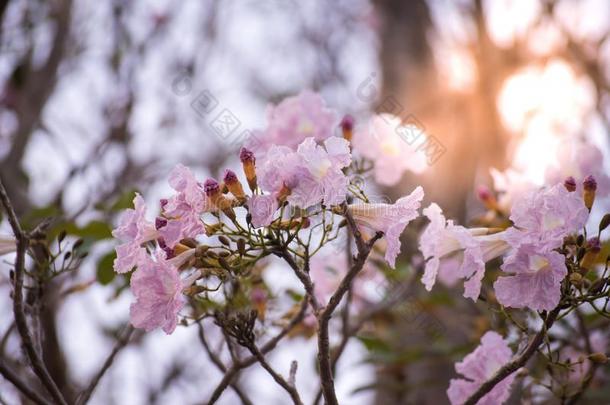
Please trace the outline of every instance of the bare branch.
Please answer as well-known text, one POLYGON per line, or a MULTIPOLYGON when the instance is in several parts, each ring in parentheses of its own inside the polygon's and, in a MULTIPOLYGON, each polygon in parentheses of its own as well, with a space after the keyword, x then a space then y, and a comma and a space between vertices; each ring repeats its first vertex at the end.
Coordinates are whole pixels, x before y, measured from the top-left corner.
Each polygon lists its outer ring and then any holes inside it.
POLYGON ((13 299, 13 308, 15 319, 15 323, 23 344, 26 353, 34 372, 51 395, 54 401, 60 404, 66 404, 64 397, 53 380, 41 358, 36 350, 28 327, 23 305, 23 287, 25 267, 25 255, 29 240, 27 236, 22 230, 9 198, 2 182, 0 180, 0 200, 8 216, 9 222, 15 235, 17 242, 17 252, 15 264, 14 290, 13 299))
POLYGON ((478 390, 468 398, 464 405, 474 405, 484 396, 488 393, 499 383, 514 372, 523 367, 538 349, 542 342, 547 332, 551 327, 555 321, 560 310, 559 306, 548 314, 540 330, 531 341, 523 353, 497 371, 493 377, 480 386, 478 390))
POLYGON ((108 369, 112 366, 114 360, 117 355, 128 343, 131 336, 135 329, 130 325, 128 325, 121 336, 118 338, 115 346, 97 374, 93 378, 87 388, 82 392, 77 404, 81 405, 88 402, 95 389, 108 369))
POLYGON ((3 359, 0 359, 0 373, 6 380, 10 382, 23 394, 35 403, 41 405, 48 405, 51 404, 43 398, 36 392, 31 389, 27 383, 23 381, 5 364, 3 359))

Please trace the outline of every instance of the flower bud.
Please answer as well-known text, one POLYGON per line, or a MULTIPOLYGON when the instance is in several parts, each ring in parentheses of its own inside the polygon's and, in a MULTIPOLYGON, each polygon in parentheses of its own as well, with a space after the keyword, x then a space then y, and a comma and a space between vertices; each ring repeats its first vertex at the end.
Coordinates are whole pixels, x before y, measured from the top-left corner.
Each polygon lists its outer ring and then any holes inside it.
POLYGON ((220 186, 218 182, 212 178, 208 178, 204 184, 204 191, 206 195, 212 204, 218 209, 224 212, 230 219, 235 219, 235 214, 232 208, 232 202, 222 194, 220 186))
POLYGON ((177 243, 174 247, 173 251, 176 256, 189 250, 192 249, 192 248, 181 243, 177 243))
POLYGON ((253 152, 243 147, 240 152, 240 159, 242 163, 243 169, 249 186, 252 191, 256 190, 257 186, 257 181, 255 169, 255 157, 253 152))
POLYGON ((242 186, 235 173, 231 170, 226 170, 224 177, 224 182, 228 190, 238 199, 243 201, 246 197, 242 186))
POLYGON ((482 201, 486 208, 490 210, 497 210, 499 209, 496 198, 488 187, 484 186, 479 186, 477 190, 477 194, 478 198, 482 201))
POLYGON ((343 138, 347 140, 349 142, 351 142, 353 134, 354 119, 351 115, 347 114, 343 118, 340 124, 342 130, 343 136, 343 138))
POLYGON ((575 177, 570 176, 564 180, 564 187, 565 187, 567 191, 572 192, 576 191, 576 182, 574 178, 575 177))
POLYGON ((597 183, 594 176, 588 175, 583 182, 583 190, 584 188, 583 196, 586 208, 587 207, 590 211, 595 199, 596 191, 597 187, 597 183))
POLYGON ((575 272, 570 274, 569 279, 570 283, 576 286, 577 286, 581 285, 582 281, 582 275, 579 273, 575 272))
POLYGON ((284 183, 282 187, 277 194, 277 199, 280 204, 284 203, 289 195, 291 194, 291 189, 284 183))
POLYGON ((155 220, 155 229, 158 230, 166 226, 168 221, 165 218, 161 217, 157 217, 155 220))
POLYGON ((586 271, 590 270, 593 267, 597 260, 598 255, 601 250, 601 247, 599 239, 600 238, 594 237, 587 241, 586 246, 586 252, 581 260, 580 267, 586 271))
POLYGON ((599 364, 603 364, 607 363, 608 359, 608 358, 605 354, 600 352, 595 352, 597 353, 593 353, 588 356, 590 360, 594 362, 599 364))

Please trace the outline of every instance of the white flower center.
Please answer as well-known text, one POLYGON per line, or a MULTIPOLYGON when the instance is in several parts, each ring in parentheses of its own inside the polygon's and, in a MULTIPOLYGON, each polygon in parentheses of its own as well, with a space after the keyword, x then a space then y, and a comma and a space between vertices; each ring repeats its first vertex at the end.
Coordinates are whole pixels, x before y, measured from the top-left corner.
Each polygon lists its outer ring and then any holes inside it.
POLYGON ((325 177, 329 169, 331 168, 332 164, 330 160, 326 158, 322 159, 317 159, 309 164, 310 171, 312 175, 318 179, 321 179, 325 177))
POLYGON ((391 140, 386 140, 381 143, 381 149, 383 153, 384 154, 388 156, 397 156, 400 154, 400 150, 399 145, 391 140))
POLYGON ((564 225, 565 223, 564 219, 562 217, 554 215, 551 213, 547 213, 543 218, 543 223, 542 223, 544 231, 550 231, 564 225))
POLYGON ((549 262, 545 257, 537 255, 535 255, 530 257, 529 262, 529 268, 535 272, 537 272, 542 269, 548 266, 549 262))
POLYGON ((298 131, 300 133, 307 134, 311 134, 313 133, 315 128, 313 124, 310 120, 304 119, 299 122, 298 131))

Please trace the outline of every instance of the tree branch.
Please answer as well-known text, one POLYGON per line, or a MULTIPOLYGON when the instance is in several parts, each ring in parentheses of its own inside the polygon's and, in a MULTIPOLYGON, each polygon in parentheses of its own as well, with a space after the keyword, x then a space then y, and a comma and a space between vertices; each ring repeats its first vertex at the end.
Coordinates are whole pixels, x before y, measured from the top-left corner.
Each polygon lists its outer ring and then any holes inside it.
MULTIPOLYGON (((199 330, 199 338, 201 343, 213 364, 215 364, 221 372, 226 373, 227 369, 220 358, 213 352, 206 338, 202 323, 197 323, 199 330)), ((230 385, 238 396, 244 405, 253 405, 252 401, 248 397, 237 383, 231 380, 230 385)))
MULTIPOLYGON (((221 381, 217 386, 207 404, 212 405, 218 400, 226 388, 237 374, 241 370, 246 368, 257 362, 257 359, 253 354, 237 363, 233 364, 228 370, 221 381)), ((260 349, 261 353, 265 354, 273 350, 282 339, 295 327, 302 321, 305 315, 308 304, 307 300, 303 299, 300 310, 291 320, 275 337, 270 340, 260 349)))
POLYGON ((26 382, 22 381, 19 376, 14 373, 4 362, 1 358, 0 360, 0 373, 6 380, 10 382, 23 394, 35 403, 39 405, 47 405, 51 404, 43 398, 36 392, 31 389, 26 382))
POLYGON ((523 353, 497 371, 493 377, 480 386, 478 390, 468 398, 464 405, 474 405, 484 396, 488 393, 499 383, 514 372, 525 365, 537 350, 542 343, 547 332, 551 327, 555 321, 560 310, 560 307, 558 306, 548 314, 540 330, 531 341, 523 353))
POLYGON ((78 405, 86 404, 89 400, 95 389, 108 369, 109 369, 118 353, 127 345, 134 330, 134 328, 129 324, 122 335, 118 339, 112 351, 102 366, 98 373, 94 376, 89 385, 82 393, 77 403, 78 405))
POLYGON ((15 319, 15 323, 23 344, 26 353, 34 372, 48 391, 55 402, 63 405, 67 403, 53 380, 41 358, 36 350, 28 327, 23 305, 23 290, 25 259, 25 255, 29 240, 27 236, 22 230, 9 198, 1 180, 0 182, 0 200, 7 214, 9 221, 17 242, 17 252, 15 264, 14 290, 13 299, 13 308, 15 319))
POLYGON ((348 291, 353 280, 362 269, 368 257, 372 247, 383 235, 381 232, 377 232, 368 242, 365 242, 352 216, 346 208, 344 214, 355 242, 358 252, 349 271, 341 281, 340 285, 331 297, 327 305, 318 315, 318 361, 320 372, 320 377, 323 395, 327 405, 338 405, 338 401, 335 392, 333 376, 333 368, 330 354, 329 331, 329 322, 335 310, 340 303, 344 295, 348 291))

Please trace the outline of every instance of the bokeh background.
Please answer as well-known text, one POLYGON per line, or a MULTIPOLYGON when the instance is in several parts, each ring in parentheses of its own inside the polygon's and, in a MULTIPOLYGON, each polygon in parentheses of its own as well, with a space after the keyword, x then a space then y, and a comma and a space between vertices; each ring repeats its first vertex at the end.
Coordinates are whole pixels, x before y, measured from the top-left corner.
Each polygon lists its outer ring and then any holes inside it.
MULTIPOLYGON (((23 222, 31 225, 51 215, 74 236, 84 237, 90 253, 79 271, 57 278, 46 293, 40 326, 48 338, 44 342, 45 361, 62 389, 75 392, 94 374, 111 349, 118 330, 127 322, 130 293, 109 272, 113 245, 108 228, 138 189, 155 211, 160 197, 168 193, 167 172, 178 162, 192 167, 200 177, 218 176, 222 168, 237 164, 236 152, 251 131, 264 125, 266 105, 308 88, 321 93, 330 106, 361 121, 372 111, 388 111, 409 120, 440 141, 446 152, 420 176, 405 176, 399 186, 380 191, 394 198, 423 183, 429 201, 437 201, 451 217, 462 221, 481 208, 474 191, 479 184, 490 184, 490 168, 517 168, 529 181, 541 183, 547 167, 557 161, 555 151, 566 139, 585 138, 599 147, 607 158, 610 129, 610 2, 603 0, 568 1, 319 0, 201 0, 170 1, 0 0, 0 174, 23 222), (230 134, 214 131, 215 120, 226 111, 240 123, 230 134)), ((202 350, 195 328, 180 328, 170 338, 161 332, 137 335, 99 386, 92 404, 196 403, 204 401, 220 377, 202 350)), ((399 321, 393 326, 398 346, 411 339, 415 351, 405 362, 388 364, 372 360, 365 344, 352 342, 339 367, 338 392, 344 404, 399 403, 406 397, 414 403, 444 403, 453 356, 425 356, 425 342, 399 321)), ((272 363, 285 372, 291 359, 299 359, 298 383, 307 402, 315 392, 314 342, 300 336, 273 354, 272 363)), ((19 368, 19 343, 11 325, 8 262, 0 262, 0 354, 19 368)), ((239 379, 257 403, 285 403, 285 397, 261 370, 248 370, 239 379)), ((467 307, 459 317, 439 309, 434 315, 447 335, 460 341, 477 322, 477 312, 467 307)), ((0 379, 0 398, 8 404, 21 403, 11 385, 0 379)), ((225 405, 239 402, 229 390, 221 400, 225 405)), ((11 233, 5 221, 0 232, 11 233)))

